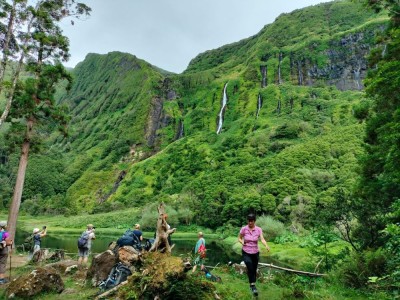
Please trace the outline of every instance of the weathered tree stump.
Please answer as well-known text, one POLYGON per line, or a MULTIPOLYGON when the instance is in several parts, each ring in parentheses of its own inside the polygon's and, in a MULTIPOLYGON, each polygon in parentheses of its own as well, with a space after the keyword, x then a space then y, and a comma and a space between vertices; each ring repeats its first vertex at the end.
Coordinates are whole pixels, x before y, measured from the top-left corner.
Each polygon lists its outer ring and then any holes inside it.
POLYGON ((154 243, 149 251, 149 252, 153 252, 159 250, 162 252, 171 253, 171 246, 168 241, 168 236, 176 231, 176 228, 171 229, 167 228, 169 227, 165 219, 165 214, 166 216, 164 203, 162 203, 158 206, 158 210, 159 216, 157 222, 156 237, 154 243))
POLYGON ((108 276, 111 270, 116 263, 117 259, 113 252, 110 250, 108 250, 104 252, 97 255, 93 258, 92 263, 88 271, 86 279, 91 279, 91 281, 93 286, 97 286, 99 285, 101 281, 105 280, 108 276))
POLYGON ((49 255, 49 250, 47 249, 39 249, 38 251, 34 252, 32 258, 32 262, 37 263, 37 262, 41 262, 47 259, 49 255))
POLYGON ((21 276, 12 281, 9 285, 7 289, 7 297, 10 298, 18 297, 26 299, 44 292, 54 292, 61 293, 64 289, 64 284, 59 273, 55 269, 48 267, 50 268, 38 268, 34 270, 30 273, 26 275, 21 276))
POLYGON ((55 250, 55 251, 48 259, 48 260, 57 261, 61 261, 65 259, 65 250, 61 249, 57 249, 59 250, 55 250))
POLYGON ((141 256, 140 252, 135 249, 131 246, 123 246, 118 249, 118 260, 128 266, 130 266, 135 263, 140 261, 141 260, 141 256))

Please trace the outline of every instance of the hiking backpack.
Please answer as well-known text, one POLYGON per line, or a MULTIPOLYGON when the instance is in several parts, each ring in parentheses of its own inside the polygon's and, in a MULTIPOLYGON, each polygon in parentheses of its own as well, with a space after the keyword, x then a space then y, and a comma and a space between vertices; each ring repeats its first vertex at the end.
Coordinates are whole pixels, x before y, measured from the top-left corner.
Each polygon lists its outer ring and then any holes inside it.
POLYGON ((89 238, 90 233, 86 231, 84 231, 80 237, 77 242, 78 248, 83 249, 88 248, 88 244, 89 238))
POLYGON ((129 267, 120 262, 115 265, 114 266, 110 272, 109 275, 106 280, 104 280, 99 284, 99 288, 104 291, 112 288, 127 280, 127 277, 131 275, 132 273, 129 268, 129 267))
POLYGON ((206 252, 207 250, 203 242, 199 247, 198 252, 200 256, 200 258, 204 259, 206 256, 206 252))
POLYGON ((34 234, 30 235, 24 240, 23 245, 25 251, 32 252, 34 248, 34 235, 32 235, 34 234))
MULTIPOLYGON (((0 242, 4 241, 3 240, 3 234, 7 232, 5 231, 0 231, 0 242)), ((0 249, 3 249, 4 247, 2 243, 0 243, 0 249)))
POLYGON ((134 234, 132 230, 128 229, 124 234, 122 237, 117 240, 117 244, 119 247, 126 246, 131 246, 137 250, 140 251, 142 250, 142 247, 140 239, 134 234))

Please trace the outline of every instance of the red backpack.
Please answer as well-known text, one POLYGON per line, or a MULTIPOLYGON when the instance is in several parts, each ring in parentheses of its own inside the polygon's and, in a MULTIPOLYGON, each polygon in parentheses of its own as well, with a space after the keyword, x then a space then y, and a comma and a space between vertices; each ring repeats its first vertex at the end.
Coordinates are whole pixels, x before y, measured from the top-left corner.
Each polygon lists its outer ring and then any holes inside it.
POLYGON ((200 258, 204 259, 206 256, 206 250, 207 250, 204 244, 202 243, 199 248, 198 251, 198 252, 200 256, 200 258))

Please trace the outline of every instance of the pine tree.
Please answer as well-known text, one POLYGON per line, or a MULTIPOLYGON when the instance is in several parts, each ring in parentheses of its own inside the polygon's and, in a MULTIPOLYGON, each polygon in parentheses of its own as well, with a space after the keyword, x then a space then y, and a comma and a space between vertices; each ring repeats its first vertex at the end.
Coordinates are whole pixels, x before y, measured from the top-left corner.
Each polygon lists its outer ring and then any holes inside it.
POLYGON ((11 133, 20 137, 21 145, 21 154, 13 197, 9 212, 8 223, 10 235, 14 239, 17 218, 21 201, 26 170, 30 150, 32 145, 38 143, 39 132, 47 126, 58 124, 64 132, 68 119, 65 109, 56 105, 54 98, 56 84, 62 80, 71 81, 71 77, 61 64, 61 60, 66 61, 69 57, 69 39, 63 35, 58 23, 61 19, 71 16, 87 15, 91 10, 85 4, 77 3, 73 0, 43 0, 35 2, 35 6, 28 6, 25 22, 24 32, 17 37, 20 44, 20 58, 13 76, 11 86, 8 92, 8 100, 11 118, 18 121, 12 121, 11 133), (27 71, 35 75, 23 81, 19 81, 19 74, 23 66, 26 66, 27 71))

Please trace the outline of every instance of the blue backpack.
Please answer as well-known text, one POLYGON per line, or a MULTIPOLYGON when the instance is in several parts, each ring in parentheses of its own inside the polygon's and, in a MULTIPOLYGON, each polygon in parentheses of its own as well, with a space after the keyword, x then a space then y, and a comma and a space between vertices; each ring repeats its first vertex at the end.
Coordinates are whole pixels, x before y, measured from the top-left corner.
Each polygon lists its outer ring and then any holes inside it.
POLYGON ((129 230, 126 231, 122 237, 117 240, 117 244, 119 247, 126 246, 131 246, 135 248, 136 250, 141 251, 142 249, 141 241, 139 239, 134 233, 133 231, 129 229, 129 230))
MULTIPOLYGON (((0 242, 3 241, 3 236, 5 232, 6 234, 6 231, 0 231, 0 242)), ((4 247, 2 243, 0 243, 0 249, 3 249, 4 247)))
POLYGON ((129 268, 129 267, 120 262, 115 265, 114 266, 110 272, 108 277, 99 284, 99 288, 103 291, 110 289, 114 287, 127 280, 127 279, 132 273, 129 268))
POLYGON ((88 248, 88 244, 89 238, 90 233, 86 231, 84 231, 81 236, 78 240, 77 242, 78 248, 83 249, 88 248))

